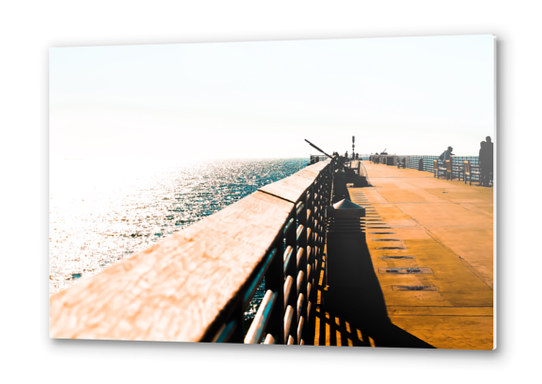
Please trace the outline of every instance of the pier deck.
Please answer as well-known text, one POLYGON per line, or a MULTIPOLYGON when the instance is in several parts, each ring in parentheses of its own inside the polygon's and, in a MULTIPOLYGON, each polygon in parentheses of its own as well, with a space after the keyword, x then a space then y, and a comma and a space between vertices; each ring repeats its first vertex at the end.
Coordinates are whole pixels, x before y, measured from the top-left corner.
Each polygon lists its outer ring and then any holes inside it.
POLYGON ((345 298, 354 310, 339 313, 333 308, 341 308, 345 303, 333 305, 334 298, 322 300, 328 288, 322 278, 315 310, 314 345, 347 345, 431 347, 453 349, 494 349, 493 330, 494 275, 493 256, 494 234, 493 207, 493 188, 465 184, 457 180, 450 181, 434 178, 432 173, 364 162, 371 186, 363 188, 349 188, 351 201, 367 208, 367 249, 369 270, 360 279, 375 282, 370 304, 357 296, 345 298), (373 332, 374 323, 359 326, 358 319, 381 310, 386 314, 374 317, 381 322, 391 322, 377 332, 373 332), (390 337, 373 337, 383 333, 390 337), (392 268, 410 268, 396 270, 392 268))

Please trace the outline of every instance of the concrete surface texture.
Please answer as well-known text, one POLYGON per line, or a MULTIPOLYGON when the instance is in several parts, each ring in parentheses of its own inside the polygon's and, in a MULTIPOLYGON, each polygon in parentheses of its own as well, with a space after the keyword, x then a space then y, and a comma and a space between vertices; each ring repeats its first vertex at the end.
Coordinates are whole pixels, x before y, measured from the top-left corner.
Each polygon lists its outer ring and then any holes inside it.
POLYGON ((470 185, 458 180, 449 181, 435 178, 432 173, 377 164, 364 161, 371 187, 349 189, 351 200, 367 209, 367 247, 384 299, 389 319, 394 326, 436 348, 490 350, 494 348, 494 243, 493 188, 470 185))

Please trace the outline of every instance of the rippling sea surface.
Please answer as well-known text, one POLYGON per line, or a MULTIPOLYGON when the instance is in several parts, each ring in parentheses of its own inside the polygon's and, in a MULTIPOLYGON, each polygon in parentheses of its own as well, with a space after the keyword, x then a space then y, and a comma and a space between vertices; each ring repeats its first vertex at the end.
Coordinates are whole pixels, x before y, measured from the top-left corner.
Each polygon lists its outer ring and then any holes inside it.
POLYGON ((80 279, 97 273, 144 249, 195 222, 254 192, 260 187, 286 177, 305 167, 309 159, 281 159, 227 160, 154 161, 70 160, 50 161, 50 199, 49 203, 50 235, 50 295, 71 286, 80 279))

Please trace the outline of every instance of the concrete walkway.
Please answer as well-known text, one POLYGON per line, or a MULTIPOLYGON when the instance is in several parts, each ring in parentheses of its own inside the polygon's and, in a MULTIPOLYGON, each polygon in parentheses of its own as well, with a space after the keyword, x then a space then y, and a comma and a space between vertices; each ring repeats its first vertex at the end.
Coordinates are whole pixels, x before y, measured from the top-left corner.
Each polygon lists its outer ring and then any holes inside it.
POLYGON ((352 202, 367 208, 367 243, 376 275, 381 287, 389 317, 393 325, 437 348, 460 349, 493 349, 494 254, 493 188, 470 185, 458 180, 450 181, 435 179, 432 173, 377 164, 364 161, 371 187, 349 189, 352 202))

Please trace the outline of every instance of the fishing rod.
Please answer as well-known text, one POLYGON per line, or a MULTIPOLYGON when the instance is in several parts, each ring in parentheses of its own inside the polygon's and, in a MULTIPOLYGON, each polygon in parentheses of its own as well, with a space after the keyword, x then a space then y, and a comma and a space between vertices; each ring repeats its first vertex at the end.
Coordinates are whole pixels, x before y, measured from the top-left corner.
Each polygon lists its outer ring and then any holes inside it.
POLYGON ((305 140, 306 142, 314 148, 328 157, 333 160, 338 162, 341 165, 346 168, 346 165, 343 163, 337 158, 333 156, 331 156, 321 149, 306 139, 305 140))

